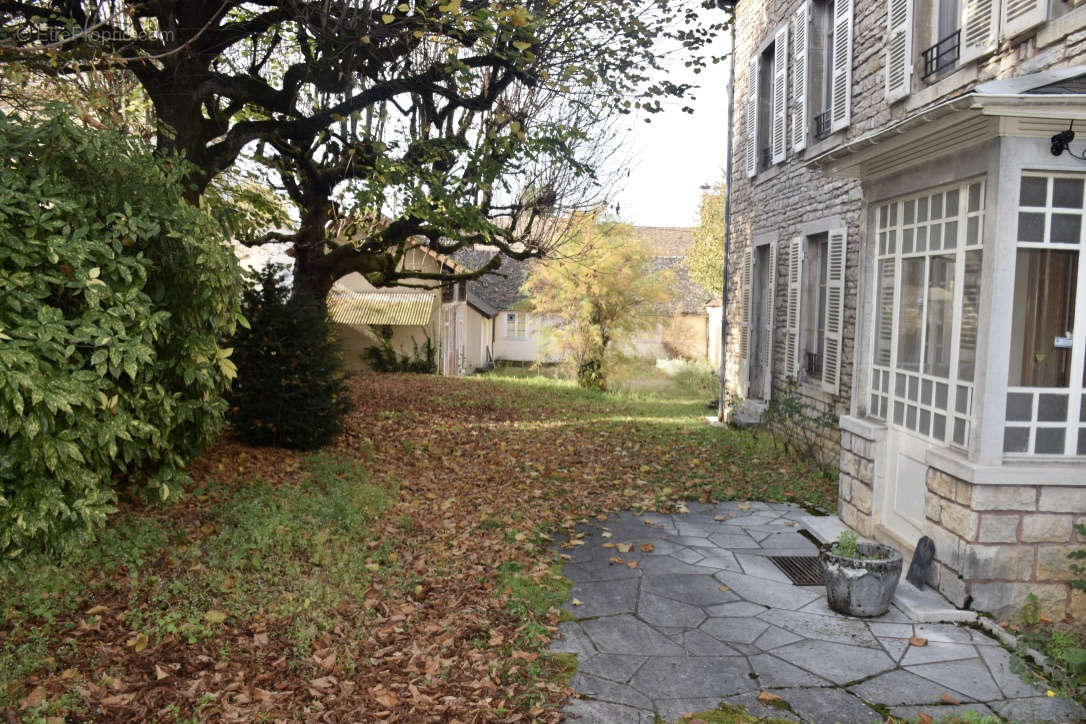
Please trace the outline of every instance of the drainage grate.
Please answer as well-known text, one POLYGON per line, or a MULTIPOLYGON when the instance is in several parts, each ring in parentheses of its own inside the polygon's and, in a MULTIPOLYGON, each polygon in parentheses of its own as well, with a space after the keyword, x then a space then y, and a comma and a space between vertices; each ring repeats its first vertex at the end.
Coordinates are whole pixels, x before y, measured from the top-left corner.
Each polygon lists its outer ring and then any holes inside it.
POLYGON ((824 585, 823 574, 819 558, 815 556, 770 556, 770 560, 795 584, 799 586, 817 586, 824 585))

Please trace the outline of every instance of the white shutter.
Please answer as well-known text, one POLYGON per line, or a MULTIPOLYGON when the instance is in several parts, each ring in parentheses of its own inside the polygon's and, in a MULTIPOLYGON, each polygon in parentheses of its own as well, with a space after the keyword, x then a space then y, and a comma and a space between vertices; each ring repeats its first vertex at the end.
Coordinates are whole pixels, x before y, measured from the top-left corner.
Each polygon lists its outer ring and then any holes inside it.
POLYGON ((793 49, 792 81, 791 128, 794 151, 800 151, 806 148, 808 131, 809 106, 808 101, 809 18, 808 7, 805 1, 794 13, 792 21, 793 49))
POLYGON ((764 374, 764 400, 770 400, 772 391, 772 373, 775 342, 775 307, 777 256, 777 241, 770 242, 768 257, 769 266, 767 275, 768 283, 766 291, 766 316, 764 330, 762 337, 763 352, 762 359, 765 367, 764 374))
POLYGON ((1003 0, 1003 13, 1002 32, 1003 36, 1008 38, 1028 30, 1044 22, 1047 18, 1047 2, 1043 0, 1003 0))
POLYGON ((751 313, 753 272, 752 268, 753 262, 752 248, 747 248, 744 252, 742 261, 741 278, 742 288, 740 302, 741 308, 740 312, 741 316, 739 335, 739 373, 738 386, 740 395, 746 397, 748 393, 750 353, 751 313))
POLYGON ((998 13, 1000 5, 999 0, 962 0, 960 29, 961 27, 959 64, 963 64, 995 49, 997 40, 997 33, 999 18, 998 13))
POLYGON ((800 321, 802 290, 803 247, 804 241, 803 237, 795 237, 790 243, 788 266, 788 283, 786 321, 786 348, 785 352, 786 368, 785 374, 798 381, 800 366, 800 321))
POLYGON ((759 59, 757 54, 750 60, 748 74, 746 140, 746 168, 748 177, 752 177, 757 174, 758 154, 758 89, 759 59))
POLYGON ((772 163, 776 164, 785 160, 787 149, 788 98, 787 91, 788 61, 788 24, 784 24, 776 32, 774 42, 774 71, 772 97, 772 163))
POLYGON ((841 356, 844 316, 844 293, 846 250, 847 245, 847 230, 843 228, 828 231, 827 256, 826 312, 822 366, 822 389, 837 395, 840 388, 841 356))
POLYGON ((833 20, 834 32, 832 53, 831 126, 831 131, 835 132, 848 126, 850 122, 852 63, 852 30, 853 4, 852 0, 839 0, 835 3, 833 20))
POLYGON ((885 96, 888 101, 894 101, 909 95, 912 67, 912 0, 887 0, 887 33, 885 51, 885 96))

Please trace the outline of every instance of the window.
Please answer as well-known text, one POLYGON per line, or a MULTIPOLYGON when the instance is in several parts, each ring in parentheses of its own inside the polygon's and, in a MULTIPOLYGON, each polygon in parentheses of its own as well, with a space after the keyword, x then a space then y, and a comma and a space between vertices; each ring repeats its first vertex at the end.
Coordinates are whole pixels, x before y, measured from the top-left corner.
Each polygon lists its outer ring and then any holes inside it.
POLYGON ((1024 174, 1020 184, 1015 273, 1013 316, 1011 321, 1010 358, 1004 445, 1005 454, 1062 455, 1086 455, 1086 409, 1082 351, 1086 344, 1086 325, 1075 322, 1083 316, 1078 307, 1084 294, 1079 273, 1079 259, 1083 241, 1084 179, 1081 175, 1024 174))
POLYGON ((869 415, 949 445, 967 446, 970 430, 980 288, 984 207, 984 182, 974 181, 926 192, 878 206, 876 224, 877 243, 874 346, 869 415))
POLYGON ((831 126, 830 118, 833 70, 834 0, 814 0, 812 4, 811 61, 811 104, 815 138, 820 139, 829 135, 831 126))
POLYGON ((506 339, 525 339, 528 333, 527 326, 527 315, 522 313, 508 312, 505 316, 506 327, 505 328, 505 335, 506 339))
POLYGON ((841 342, 843 329, 844 270, 847 234, 845 229, 837 229, 807 237, 798 237, 791 243, 788 275, 786 365, 789 375, 795 379, 820 384, 822 389, 834 393, 839 392, 841 342))
POLYGON ((823 360, 823 350, 825 338, 828 261, 827 250, 827 234, 821 234, 807 239, 803 297, 807 302, 801 311, 803 322, 802 336, 805 355, 802 361, 807 378, 812 381, 820 381, 822 376, 823 360))
POLYGON ((751 60, 748 71, 747 141, 746 160, 748 176, 752 176, 785 159, 787 149, 788 97, 787 92, 788 24, 778 28, 771 44, 751 60))

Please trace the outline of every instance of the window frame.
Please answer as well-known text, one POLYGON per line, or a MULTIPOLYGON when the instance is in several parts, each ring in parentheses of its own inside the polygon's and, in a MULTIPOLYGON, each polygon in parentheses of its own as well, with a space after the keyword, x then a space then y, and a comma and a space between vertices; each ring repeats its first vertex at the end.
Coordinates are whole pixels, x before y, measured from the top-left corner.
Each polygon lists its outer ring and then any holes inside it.
MULTIPOLYGON (((1001 423, 1003 434, 1002 452, 1004 460, 1062 460, 1086 458, 1086 359, 1086 276, 1083 272, 1083 256, 1086 251, 1086 174, 1064 171, 1023 169, 1018 175, 1017 190, 1014 210, 1015 232, 1010 244, 1013 260, 1010 277, 1017 289, 1018 252, 1023 250, 1068 251, 1078 253, 1075 285, 1074 324, 1067 387, 1049 387, 1014 385, 1010 384, 1010 366, 1005 379, 1005 409, 1001 423), (1049 240, 1053 213, 1071 214, 1071 207, 1054 207, 1054 184, 1057 179, 1071 179, 1083 182, 1082 206, 1075 213, 1079 218, 1079 238, 1077 242, 1053 242, 1049 240), (1019 241, 1018 221, 1022 213, 1044 213, 1043 241, 1019 241), (1045 206, 1023 205, 1021 195, 1021 181, 1026 178, 1047 178, 1045 206), (1063 453, 1036 453, 1038 431, 1061 428, 1065 431, 1063 453), (1043 395, 1067 397, 1067 405, 1064 420, 1041 420, 1040 407, 1043 395), (1009 430, 1028 430, 1025 451, 1007 451, 1009 430), (1012 419, 1012 401, 1029 396, 1030 420, 1012 419)), ((1007 325, 1006 343, 1009 349, 1015 345, 1013 320, 1007 325)))
MULTIPOLYGON (((870 371, 865 399, 868 416, 934 443, 967 451, 976 433, 976 337, 980 329, 979 314, 973 336, 974 363, 968 380, 963 379, 960 362, 964 314, 965 276, 969 254, 978 254, 981 266, 984 261, 984 223, 988 215, 985 177, 979 176, 932 187, 872 204, 874 237, 872 308, 875 321, 869 341, 870 371), (953 300, 950 308, 951 342, 948 376, 942 377, 928 371, 929 305, 932 295, 930 273, 936 259, 954 255, 953 300), (921 305, 919 312, 917 370, 900 367, 903 266, 913 260, 922 260, 921 305), (957 214, 946 215, 946 194, 957 191, 957 214), (953 223, 954 248, 947 248, 945 237, 953 223), (886 362, 879 361, 882 341, 888 342, 886 362), (939 245, 933 249, 930 241, 938 228, 939 245), (934 198, 939 197, 939 216, 933 214, 934 198), (977 188, 975 196, 977 208, 972 208, 972 188, 977 188), (889 335, 883 335, 886 323, 890 325, 889 335), (887 303, 892 305, 889 316, 884 308, 887 303)), ((983 276, 977 275, 977 297, 984 295, 983 276)))

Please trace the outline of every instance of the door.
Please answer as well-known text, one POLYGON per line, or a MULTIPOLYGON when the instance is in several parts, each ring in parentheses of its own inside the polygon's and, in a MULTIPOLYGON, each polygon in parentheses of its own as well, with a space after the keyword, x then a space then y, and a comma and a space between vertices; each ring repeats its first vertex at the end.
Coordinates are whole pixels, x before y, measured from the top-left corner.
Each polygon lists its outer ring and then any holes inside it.
POLYGON ((878 512, 877 519, 889 533, 911 551, 923 533, 925 513, 926 475, 928 467, 925 461, 925 452, 931 446, 928 442, 905 431, 891 427, 887 432, 887 454, 885 476, 881 499, 876 502, 878 512))

